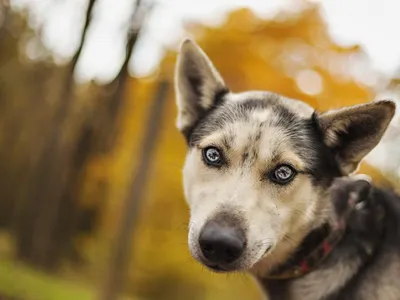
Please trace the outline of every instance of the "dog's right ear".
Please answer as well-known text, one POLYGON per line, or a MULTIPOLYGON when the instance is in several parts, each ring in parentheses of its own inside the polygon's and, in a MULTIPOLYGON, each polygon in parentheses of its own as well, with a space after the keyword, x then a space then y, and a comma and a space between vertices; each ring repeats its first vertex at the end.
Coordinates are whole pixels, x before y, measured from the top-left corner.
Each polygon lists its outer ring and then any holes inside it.
POLYGON ((319 114, 316 119, 320 128, 323 132, 325 144, 333 151, 343 175, 348 175, 356 171, 362 159, 379 143, 390 123, 395 113, 396 107, 394 102, 386 100, 381 100, 352 106, 319 114))
POLYGON ((199 119, 211 108, 212 108, 221 97, 229 91, 222 78, 215 68, 210 60, 199 46, 190 39, 185 39, 181 45, 180 52, 176 65, 175 76, 175 88, 178 111, 177 127, 185 136, 188 140, 191 131, 199 119))

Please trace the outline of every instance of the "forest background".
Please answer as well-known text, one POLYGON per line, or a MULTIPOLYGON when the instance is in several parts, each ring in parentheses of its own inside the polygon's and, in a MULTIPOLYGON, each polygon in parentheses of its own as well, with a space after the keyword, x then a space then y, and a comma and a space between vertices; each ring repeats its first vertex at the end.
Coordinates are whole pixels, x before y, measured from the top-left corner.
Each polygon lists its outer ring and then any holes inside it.
MULTIPOLYGON (((226 1, 226 10, 197 2, 186 16, 180 2, 121 0, 120 4, 99 0, 54 0, 10 1, 2 0, 0 6, 0 299, 18 300, 125 299, 169 300, 189 299, 194 300, 260 299, 253 281, 245 275, 216 275, 204 269, 190 257, 187 246, 188 209, 182 194, 181 170, 185 154, 185 142, 175 127, 176 111, 173 86, 173 71, 180 39, 187 36, 195 39, 213 61, 233 91, 252 89, 268 90, 305 101, 320 111, 385 98, 399 101, 400 73, 400 50, 385 70, 374 57, 373 49, 360 42, 343 43, 331 32, 334 28, 324 5, 318 1, 290 0, 273 8, 265 8, 265 15, 250 4, 226 1), (198 6, 201 14, 216 17, 207 21, 192 17, 198 6), (176 27, 166 26, 175 19, 176 27)), ((400 119, 397 114, 382 142, 363 163, 360 171, 371 175, 376 183, 400 191, 400 119)), ((390 49, 391 30, 361 22, 361 26, 370 26, 386 39, 390 49)), ((354 12, 354 27, 362 19, 354 12)), ((383 16, 388 11, 383 9, 375 12, 383 16)))

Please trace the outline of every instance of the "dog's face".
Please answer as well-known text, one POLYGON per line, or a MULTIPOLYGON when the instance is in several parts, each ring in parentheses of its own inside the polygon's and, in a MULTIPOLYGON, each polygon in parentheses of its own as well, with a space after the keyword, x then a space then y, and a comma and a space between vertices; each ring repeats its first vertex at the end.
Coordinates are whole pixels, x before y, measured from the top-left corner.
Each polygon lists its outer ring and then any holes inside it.
POLYGON ((188 142, 188 152, 183 172, 185 196, 190 207, 191 215, 189 234, 189 245, 192 255, 203 264, 216 271, 252 270, 256 272, 265 271, 286 259, 310 230, 318 226, 328 218, 331 210, 330 201, 326 199, 331 182, 336 177, 354 172, 362 158, 376 146, 394 114, 395 105, 387 100, 320 114, 304 103, 267 92, 250 92, 235 94, 229 91, 223 80, 202 50, 189 39, 182 44, 176 70, 176 88, 179 113, 177 126, 188 142))

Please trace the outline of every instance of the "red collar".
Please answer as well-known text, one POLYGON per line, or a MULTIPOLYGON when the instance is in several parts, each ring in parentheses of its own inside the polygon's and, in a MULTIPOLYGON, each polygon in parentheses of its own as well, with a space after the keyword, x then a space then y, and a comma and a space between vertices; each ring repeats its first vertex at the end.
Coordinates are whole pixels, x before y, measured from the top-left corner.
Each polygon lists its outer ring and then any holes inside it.
MULTIPOLYGON (((344 236, 350 217, 352 211, 362 209, 365 205, 364 199, 368 199, 368 195, 364 195, 363 197, 359 197, 353 193, 350 193, 349 198, 339 198, 338 201, 344 201, 346 209, 343 211, 336 211, 336 221, 327 223, 321 227, 311 232, 300 245, 292 257, 285 263, 272 271, 266 278, 269 279, 288 279, 300 277, 312 271, 324 260, 328 257, 334 248, 342 238, 344 236)), ((384 211, 378 210, 376 214, 378 218, 382 219, 384 215, 384 211)), ((374 251, 368 247, 364 250, 367 255, 370 255, 374 251)), ((340 202, 335 205, 342 203, 340 202)))
POLYGON ((299 277, 305 275, 317 267, 331 252, 337 243, 340 241, 344 234, 344 229, 339 227, 335 229, 328 225, 324 225, 324 226, 314 231, 306 238, 297 251, 289 261, 275 269, 265 278, 270 279, 289 279, 299 277), (313 250, 309 250, 308 254, 304 254, 310 247, 311 246, 313 250), (314 238, 318 241, 311 242, 314 238))

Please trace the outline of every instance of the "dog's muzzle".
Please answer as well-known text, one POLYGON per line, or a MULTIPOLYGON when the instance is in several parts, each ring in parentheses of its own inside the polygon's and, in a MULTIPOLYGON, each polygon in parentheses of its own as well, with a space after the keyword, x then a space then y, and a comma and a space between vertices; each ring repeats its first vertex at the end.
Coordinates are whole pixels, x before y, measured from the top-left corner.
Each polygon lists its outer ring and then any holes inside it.
POLYGON ((239 227, 222 220, 215 219, 207 222, 202 229, 199 236, 199 243, 202 254, 205 260, 204 264, 208 267, 216 271, 229 271, 229 265, 233 264, 239 259, 243 253, 246 245, 245 236, 244 232, 239 227))

